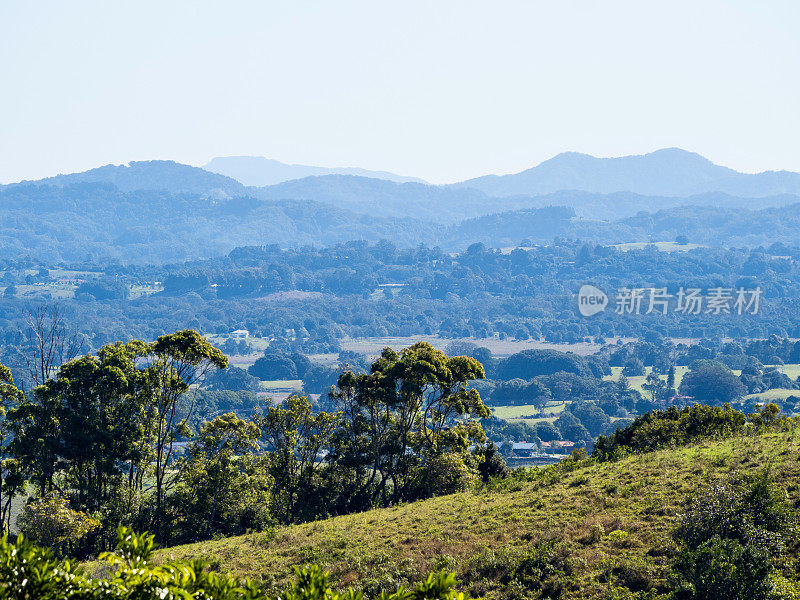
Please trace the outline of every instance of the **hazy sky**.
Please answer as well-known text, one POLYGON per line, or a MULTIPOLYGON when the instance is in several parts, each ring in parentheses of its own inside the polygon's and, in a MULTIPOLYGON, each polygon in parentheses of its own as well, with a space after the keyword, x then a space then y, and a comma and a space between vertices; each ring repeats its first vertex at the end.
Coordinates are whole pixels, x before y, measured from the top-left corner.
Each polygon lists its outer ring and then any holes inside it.
POLYGON ((568 149, 604 156, 644 153, 661 147, 680 146, 740 170, 800 169, 800 4, 797 0, 724 1, 704 0, 398 1, 143 1, 52 2, 0 0, 0 182, 9 182, 133 160, 164 158, 199 165, 221 155, 261 155, 287 162, 382 169, 444 183, 491 172, 516 172, 568 149))

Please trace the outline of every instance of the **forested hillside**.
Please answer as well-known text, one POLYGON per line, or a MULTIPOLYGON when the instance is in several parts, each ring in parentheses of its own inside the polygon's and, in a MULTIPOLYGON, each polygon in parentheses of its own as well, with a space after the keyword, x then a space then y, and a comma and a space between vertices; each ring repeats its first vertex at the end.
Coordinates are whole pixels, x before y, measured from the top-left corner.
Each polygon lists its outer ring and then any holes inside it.
POLYGON ((61 187, 27 184, 0 188, 0 217, 4 225, 0 237, 0 258, 30 257, 50 263, 85 261, 99 263, 156 264, 219 256, 240 245, 274 243, 290 247, 311 244, 331 244, 354 239, 375 241, 391 237, 403 245, 412 246, 437 236, 437 226, 407 218, 402 219, 358 214, 313 201, 283 200, 259 200, 245 196, 217 199, 213 195, 143 190, 123 192, 106 183, 82 183, 61 187))

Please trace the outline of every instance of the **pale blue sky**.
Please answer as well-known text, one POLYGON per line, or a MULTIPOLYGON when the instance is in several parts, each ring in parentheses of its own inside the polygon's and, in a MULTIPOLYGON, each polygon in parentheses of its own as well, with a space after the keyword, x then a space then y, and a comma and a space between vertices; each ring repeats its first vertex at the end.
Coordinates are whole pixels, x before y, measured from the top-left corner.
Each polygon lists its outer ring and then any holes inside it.
POLYGON ((603 156, 644 153, 665 146, 680 146, 741 170, 800 169, 800 4, 797 0, 723 1, 708 0, 458 1, 217 1, 48 2, 0 0, 0 181, 7 182, 140 159, 165 158, 198 165, 220 155, 263 155, 286 162, 382 169, 444 183, 483 174, 519 171, 567 149, 603 156))

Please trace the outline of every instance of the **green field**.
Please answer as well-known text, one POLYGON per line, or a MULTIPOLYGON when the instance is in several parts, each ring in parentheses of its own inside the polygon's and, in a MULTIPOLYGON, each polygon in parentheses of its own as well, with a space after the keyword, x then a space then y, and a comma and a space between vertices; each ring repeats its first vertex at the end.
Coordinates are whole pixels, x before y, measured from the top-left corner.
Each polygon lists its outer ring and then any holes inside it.
POLYGON ((800 364, 786 364, 784 365, 776 365, 775 368, 782 373, 783 373, 795 381, 800 375, 800 364))
POLYGON ((272 381, 261 381, 260 384, 261 389, 265 391, 276 390, 285 390, 289 389, 298 391, 302 390, 303 380, 274 380, 272 381))
POLYGON ((685 498, 699 487, 735 471, 758 472, 769 463, 771 476, 788 494, 790 503, 800 503, 800 437, 796 431, 755 437, 743 437, 629 457, 617 463, 587 464, 555 479, 527 483, 515 481, 504 492, 483 489, 407 504, 236 537, 163 549, 160 557, 190 558, 201 557, 212 562, 215 569, 253 577, 276 590, 290 581, 294 564, 317 563, 330 572, 336 586, 358 585, 372 591, 381 585, 392 586, 407 583, 443 568, 456 572, 464 591, 477 598, 526 598, 514 585, 512 576, 536 540, 559 539, 573 568, 572 583, 563 590, 562 599, 611 599, 611 587, 644 580, 653 586, 663 585, 675 546, 670 534, 675 526, 675 516, 685 498), (625 532, 614 537, 607 534, 613 531, 625 532), (591 531, 604 532, 592 538, 591 531))
POLYGON ((762 400, 766 401, 779 400, 783 400, 791 396, 800 397, 800 390, 780 389, 771 389, 760 393, 752 394, 745 396, 746 399, 762 400))
MULTIPOLYGON (((645 369, 645 376, 634 376, 628 377, 629 387, 638 391, 644 394, 644 390, 642 386, 646 380, 646 376, 652 371, 652 367, 647 366, 645 369)), ((679 387, 684 375, 689 371, 688 367, 684 366, 675 366, 675 383, 676 389, 679 387)), ((622 373, 623 367, 611 367, 612 375, 604 377, 604 380, 618 381, 622 373)), ((662 380, 666 381, 666 376, 661 375, 662 380)))
POLYGON ((540 414, 538 408, 533 405, 503 406, 496 406, 490 407, 493 415, 501 419, 512 421, 523 421, 530 424, 543 421, 553 422, 564 409, 565 402, 549 404, 540 414))

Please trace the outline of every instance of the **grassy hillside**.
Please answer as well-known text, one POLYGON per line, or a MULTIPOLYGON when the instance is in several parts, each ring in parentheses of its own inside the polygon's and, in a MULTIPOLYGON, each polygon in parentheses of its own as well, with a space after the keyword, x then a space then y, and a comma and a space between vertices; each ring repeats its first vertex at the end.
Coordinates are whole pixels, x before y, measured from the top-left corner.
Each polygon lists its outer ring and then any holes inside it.
POLYGON ((334 584, 360 586, 366 591, 418 579, 423 574, 443 568, 457 572, 464 592, 488 598, 538 597, 531 592, 533 567, 544 565, 549 578, 566 582, 562 598, 609 598, 624 590, 663 589, 665 574, 677 547, 669 536, 675 525, 675 513, 689 493, 734 471, 755 473, 768 468, 774 481, 784 488, 796 507, 800 501, 799 431, 795 431, 737 438, 634 456, 612 463, 578 462, 571 470, 558 467, 529 472, 529 480, 509 479, 501 487, 454 495, 265 532, 161 550, 161 557, 186 558, 200 556, 212 561, 216 568, 252 577, 278 589, 291 579, 293 564, 318 563, 331 571, 334 584))

